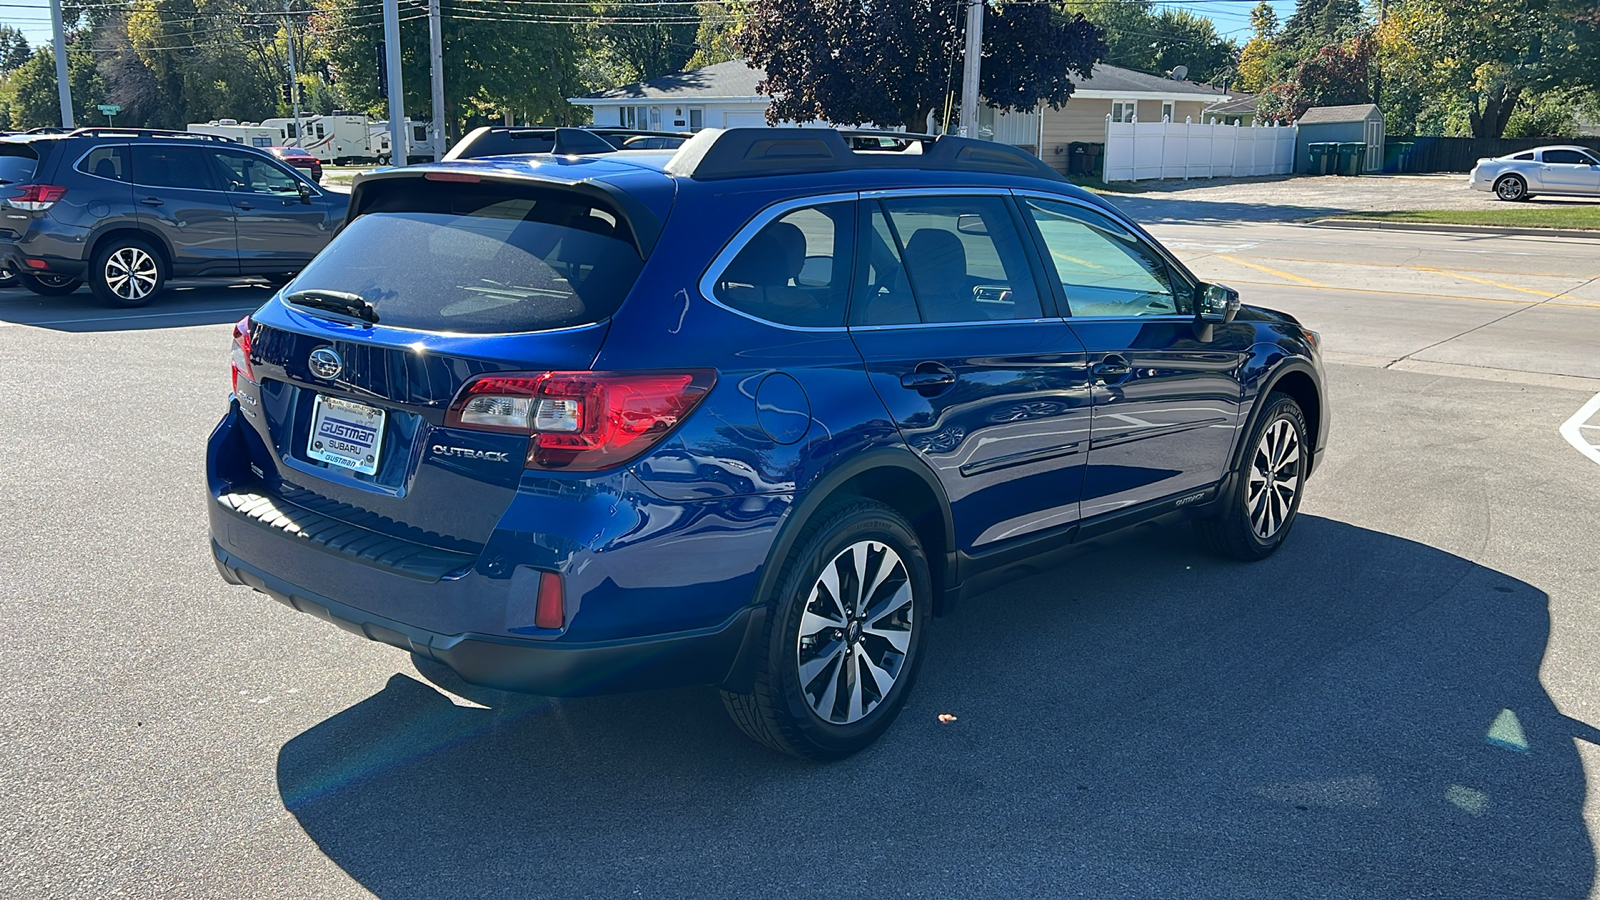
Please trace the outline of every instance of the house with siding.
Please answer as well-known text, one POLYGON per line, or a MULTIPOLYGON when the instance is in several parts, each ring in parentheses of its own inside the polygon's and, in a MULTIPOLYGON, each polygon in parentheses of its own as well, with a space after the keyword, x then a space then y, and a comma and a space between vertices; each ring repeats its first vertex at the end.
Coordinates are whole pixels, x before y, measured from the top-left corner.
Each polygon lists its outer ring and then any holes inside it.
MULTIPOLYGON (((1072 142, 1104 143, 1107 115, 1118 121, 1161 121, 1164 116, 1175 122, 1202 121, 1202 111, 1209 105, 1228 99, 1228 94, 1210 86, 1147 74, 1101 63, 1094 67, 1092 77, 1079 79, 1071 99, 1063 108, 1017 113, 986 107, 980 110, 978 136, 1020 147, 1040 156, 1065 174, 1072 142)), ((592 109, 594 125, 670 131, 696 131, 706 127, 762 126, 771 98, 757 92, 756 85, 765 77, 763 70, 735 60, 574 98, 569 102, 592 109)), ((930 133, 939 124, 931 114, 926 125, 930 133)))

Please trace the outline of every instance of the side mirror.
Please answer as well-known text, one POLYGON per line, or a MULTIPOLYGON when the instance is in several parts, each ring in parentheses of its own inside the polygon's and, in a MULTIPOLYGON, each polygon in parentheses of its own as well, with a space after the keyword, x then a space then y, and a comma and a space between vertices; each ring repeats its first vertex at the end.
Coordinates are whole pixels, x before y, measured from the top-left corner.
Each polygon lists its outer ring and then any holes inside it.
POLYGON ((1236 290, 1221 284, 1203 284, 1199 291, 1198 318, 1205 322, 1227 324, 1232 322, 1241 306, 1240 295, 1236 290))
POLYGON ((302 203, 310 204, 312 197, 312 190, 309 184, 302 182, 297 182, 297 187, 299 196, 302 203))

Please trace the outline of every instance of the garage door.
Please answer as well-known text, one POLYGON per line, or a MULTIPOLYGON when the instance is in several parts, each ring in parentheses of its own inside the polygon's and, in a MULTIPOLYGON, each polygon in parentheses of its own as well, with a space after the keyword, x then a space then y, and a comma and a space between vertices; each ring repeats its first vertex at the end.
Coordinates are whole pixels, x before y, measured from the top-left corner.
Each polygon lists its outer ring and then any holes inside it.
POLYGON ((744 127, 761 127, 766 125, 764 113, 758 112, 726 112, 724 116, 725 128, 744 127))

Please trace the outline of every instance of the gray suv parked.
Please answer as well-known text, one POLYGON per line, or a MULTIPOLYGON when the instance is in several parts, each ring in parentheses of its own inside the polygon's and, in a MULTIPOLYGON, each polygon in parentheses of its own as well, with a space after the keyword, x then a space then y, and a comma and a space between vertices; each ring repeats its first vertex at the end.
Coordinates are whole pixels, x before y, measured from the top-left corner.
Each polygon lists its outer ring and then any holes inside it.
POLYGON ((7 272, 40 295, 68 295, 86 281, 98 298, 116 307, 137 307, 152 301, 169 278, 262 276, 274 282, 287 281, 321 250, 345 222, 349 195, 327 191, 263 151, 224 138, 186 133, 124 129, 81 129, 65 135, 31 135, 0 138, 0 276, 7 272))

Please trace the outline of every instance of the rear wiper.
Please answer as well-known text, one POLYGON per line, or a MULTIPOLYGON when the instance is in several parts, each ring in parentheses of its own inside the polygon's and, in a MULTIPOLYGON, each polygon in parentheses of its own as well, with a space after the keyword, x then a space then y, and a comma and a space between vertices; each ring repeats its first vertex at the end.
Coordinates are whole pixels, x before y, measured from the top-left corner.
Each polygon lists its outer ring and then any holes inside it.
POLYGON ((336 313, 360 319, 370 324, 378 324, 379 316, 375 306, 358 294, 330 290, 314 289, 307 289, 293 292, 285 296, 285 300, 293 304, 336 313))

